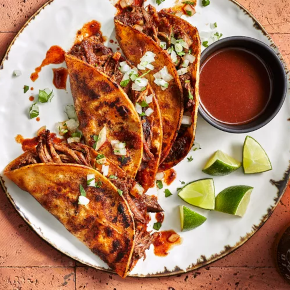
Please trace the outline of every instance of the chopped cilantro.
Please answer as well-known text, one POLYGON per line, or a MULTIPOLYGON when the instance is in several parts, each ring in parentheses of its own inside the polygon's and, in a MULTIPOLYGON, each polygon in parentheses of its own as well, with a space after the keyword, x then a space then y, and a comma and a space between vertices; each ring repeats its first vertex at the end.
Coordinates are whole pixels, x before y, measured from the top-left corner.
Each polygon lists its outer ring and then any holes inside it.
POLYGON ((185 52, 181 51, 182 52, 177 52, 177 55, 182 56, 186 55, 185 54, 185 52))
POLYGON ((96 160, 98 160, 104 158, 106 156, 103 154, 98 154, 96 158, 96 160))
POLYGON ((140 104, 141 107, 148 107, 148 103, 144 100, 142 100, 140 104))
POLYGON ((35 102, 30 108, 29 113, 30 119, 32 119, 38 116, 39 116, 39 108, 37 104, 35 102))
POLYGON ((191 100, 193 100, 193 96, 190 90, 188 90, 188 98, 191 100))
POLYGON ((80 183, 79 189, 80 187, 80 192, 81 196, 85 196, 86 198, 86 192, 81 184, 80 183))
POLYGON ((121 87, 125 87, 129 84, 130 80, 131 79, 126 79, 128 80, 121 81, 120 84, 121 87))
POLYGON ((24 93, 26 93, 28 91, 30 87, 26 85, 24 85, 24 89, 23 87, 24 93))
POLYGON ((192 11, 186 10, 186 14, 189 16, 192 16, 193 15, 192 11))
POLYGON ((224 35, 221 33, 216 32, 214 35, 216 36, 218 40, 224 35))
POLYGON ((92 178, 88 180, 87 181, 87 185, 89 185, 94 179, 95 181, 95 177, 92 178))
POLYGON ((187 157, 188 162, 192 162, 193 161, 193 157, 191 156, 189 157, 187 157))
POLYGON ((114 175, 110 175, 109 178, 112 179, 118 179, 118 177, 114 175))
POLYGON ((53 89, 49 94, 44 90, 39 90, 39 93, 38 98, 39 102, 44 103, 49 102, 47 101, 51 100, 51 98, 53 94, 53 89))
POLYGON ((185 184, 185 182, 183 181, 178 181, 182 184, 185 184))
POLYGON ((93 145, 93 149, 96 149, 97 141, 99 140, 99 136, 97 135, 93 135, 93 139, 95 142, 93 145))
POLYGON ((80 132, 75 132, 70 135, 73 137, 77 137, 81 138, 82 137, 82 133, 80 132))
POLYGON ((204 47, 208 47, 209 45, 208 46, 208 41, 203 41, 202 44, 204 47))
POLYGON ((213 22, 213 27, 217 28, 217 22, 215 22, 214 24, 213 22))
POLYGON ((210 4, 210 0, 202 0, 202 6, 206 7, 207 6, 210 4))
POLYGON ((160 222, 156 222, 155 224, 154 222, 153 229, 155 229, 157 231, 161 228, 162 224, 160 222))
POLYGON ((195 5, 195 2, 191 1, 184 1, 181 3, 191 5, 195 5))
POLYGON ((141 117, 143 116, 147 116, 146 115, 143 111, 140 115, 140 112, 139 114, 141 117))
POLYGON ((165 189, 164 191, 165 195, 166 198, 172 195, 172 194, 169 189, 165 189))
POLYGON ((166 0, 156 0, 156 3, 159 5, 166 0))
POLYGON ((96 182, 95 186, 96 188, 100 188, 102 186, 102 182, 99 178, 98 182, 96 182))
POLYGON ((161 180, 157 180, 156 182, 156 186, 160 189, 164 188, 163 187, 163 182, 161 180))
POLYGON ((117 190, 120 196, 122 196, 123 192, 123 191, 119 189, 117 190))
POLYGON ((141 78, 148 74, 151 70, 148 70, 148 71, 141 75, 139 78, 141 78))

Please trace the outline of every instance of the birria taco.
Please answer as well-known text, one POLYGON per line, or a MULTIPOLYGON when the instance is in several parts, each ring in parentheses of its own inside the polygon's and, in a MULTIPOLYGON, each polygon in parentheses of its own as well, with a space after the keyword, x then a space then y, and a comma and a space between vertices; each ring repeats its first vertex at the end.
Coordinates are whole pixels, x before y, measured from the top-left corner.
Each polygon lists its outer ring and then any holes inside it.
MULTIPOLYGON (((182 109, 184 112, 180 128, 179 128, 177 137, 169 153, 166 158, 160 166, 160 170, 165 170, 179 163, 188 153, 192 146, 194 141, 199 99, 198 90, 198 84, 199 80, 198 76, 200 56, 200 41, 197 29, 184 20, 174 15, 169 14, 164 11, 157 13, 153 6, 149 5, 145 8, 132 6, 125 9, 118 15, 115 18, 116 35, 120 45, 126 57, 134 63, 138 62, 143 52, 149 50, 153 47, 156 54, 162 55, 166 54, 170 62, 175 68, 171 70, 171 75, 182 85, 183 97, 182 109)), ((160 83, 161 74, 155 74, 155 83, 160 83)), ((166 102, 171 104, 172 99, 167 96, 166 102)), ((164 113, 162 105, 159 103, 162 115, 164 113)), ((165 132, 166 124, 163 123, 165 132)), ((158 93, 161 91, 156 91, 158 100, 158 93)), ((158 85, 152 89, 158 88, 158 85)))
MULTIPOLYGON (((144 73, 139 71, 134 67, 118 52, 113 53, 111 49, 103 45, 98 38, 93 36, 84 39, 82 42, 74 45, 66 57, 68 67, 71 68, 76 59, 81 60, 86 63, 92 65, 98 73, 107 76, 105 82, 116 85, 116 91, 124 91, 134 105, 135 109, 139 116, 142 125, 143 137, 143 152, 141 164, 138 170, 136 179, 143 188, 145 192, 151 187, 155 186, 155 176, 159 167, 162 145, 162 129, 161 116, 158 102, 153 91, 146 78, 144 77, 149 71, 144 73)), ((103 107, 110 107, 115 102, 107 96, 103 100, 103 107), (112 103, 108 104, 109 100, 112 103)), ((76 82, 72 89, 76 103, 80 98, 75 89, 78 85, 76 82)), ((112 112, 108 112, 107 118, 110 119, 112 112)), ((71 82, 74 82, 74 75, 71 75, 71 82)), ((78 113, 80 121, 81 123, 82 115, 78 113)), ((126 117, 121 121, 126 122, 126 117)), ((126 116, 126 112, 124 112, 124 117, 126 116)), ((106 155, 109 159, 111 157, 106 155)))
POLYGON ((145 258, 145 250, 149 248, 155 237, 145 230, 149 220, 148 211, 163 211, 154 197, 139 194, 136 190, 136 184, 134 180, 126 177, 126 173, 104 156, 88 146, 81 143, 58 143, 54 142, 49 131, 42 131, 38 137, 38 143, 36 147, 24 153, 9 164, 4 170, 5 175, 23 190, 29 192, 40 204, 60 221, 69 231, 86 245, 91 251, 97 255, 122 277, 126 276, 132 269, 140 258, 145 258))

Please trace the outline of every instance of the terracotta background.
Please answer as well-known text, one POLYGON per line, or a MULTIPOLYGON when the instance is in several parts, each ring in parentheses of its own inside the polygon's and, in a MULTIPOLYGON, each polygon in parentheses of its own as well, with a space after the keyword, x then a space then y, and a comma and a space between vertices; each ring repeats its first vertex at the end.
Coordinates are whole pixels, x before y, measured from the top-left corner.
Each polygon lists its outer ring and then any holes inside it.
MULTIPOLYGON (((124 280, 115 275, 109 274, 86 267, 63 255, 40 239, 26 224, 18 215, 9 202, 1 188, 0 191, 0 290, 7 289, 19 290, 34 289, 48 290, 55 289, 88 289, 137 290, 166 289, 170 290, 185 289, 254 289, 258 290, 275 289, 290 289, 290 285, 281 278, 275 269, 274 252, 274 242, 277 236, 290 221, 289 209, 290 205, 290 190, 289 188, 271 217, 267 222, 247 243, 230 255, 204 268, 185 274, 172 277, 139 279, 135 278, 128 278, 124 280)), ((240 3, 253 13, 270 34, 284 57, 286 62, 290 67, 290 0, 239 0, 240 3)), ((46 0, 0 0, 0 58, 1 60, 9 44, 18 31, 32 14, 46 2, 46 0)))

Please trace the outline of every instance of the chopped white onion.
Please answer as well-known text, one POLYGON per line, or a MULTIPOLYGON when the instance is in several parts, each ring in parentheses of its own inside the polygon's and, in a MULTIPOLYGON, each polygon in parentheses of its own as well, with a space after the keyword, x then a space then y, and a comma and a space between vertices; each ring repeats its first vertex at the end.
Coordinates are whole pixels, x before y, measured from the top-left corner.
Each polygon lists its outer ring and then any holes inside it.
POLYGON ((63 124, 66 122, 58 122, 56 125, 57 130, 59 135, 63 136, 67 131, 68 131, 66 126, 63 124))
POLYGON ((126 64, 122 66, 121 65, 120 70, 123 74, 127 72, 131 69, 129 65, 126 63, 124 63, 126 64))
POLYGON ((134 1, 135 0, 121 0, 120 3, 121 8, 123 9, 129 6, 133 5, 134 1))
POLYGON ((194 56, 190 54, 186 54, 184 57, 184 60, 186 60, 190 62, 191 63, 193 63, 195 60, 196 59, 195 56, 194 56))
POLYGON ((105 158, 98 159, 97 162, 99 164, 106 164, 107 162, 106 158, 104 157, 105 158))
POLYGON ((141 57, 140 62, 141 63, 137 65, 138 69, 143 70, 145 70, 147 68, 152 70, 153 68, 154 70, 154 66, 150 65, 152 64, 150 63, 155 61, 155 54, 153 52, 149 51, 148 51, 141 57))
POLYGON ((71 137, 67 139, 67 142, 70 143, 76 142, 80 142, 80 137, 71 137))
POLYGON ((182 62, 182 67, 187 68, 189 65, 189 60, 185 59, 183 63, 182 62))
POLYGON ((95 175, 93 174, 88 174, 87 177, 87 185, 93 187, 95 187, 95 175))
POLYGON ((79 126, 79 122, 74 119, 70 119, 65 122, 65 123, 67 127, 67 128, 70 132, 74 132, 78 127, 79 126))
POLYGON ((66 113, 69 119, 71 119, 78 120, 77 115, 75 109, 76 108, 72 105, 66 105, 65 110, 66 113))
POLYGON ((146 103, 149 104, 152 102, 153 98, 153 94, 150 95, 145 97, 146 103))
POLYGON ((120 141, 118 140, 111 140, 111 144, 113 148, 116 144, 120 143, 120 141))
POLYGON ((154 111, 153 109, 149 108, 145 111, 145 115, 149 117, 154 111))
POLYGON ((114 149, 114 154, 117 155, 125 156, 127 153, 125 148, 123 149, 114 149))
POLYGON ((107 139, 106 135, 107 131, 106 133, 106 126, 104 126, 101 130, 98 136, 98 139, 96 143, 95 150, 97 151, 106 141, 106 137, 107 139))
POLYGON ((162 91, 163 90, 167 89, 169 84, 165 81, 162 79, 156 79, 155 78, 154 83, 161 87, 162 91))
POLYGON ((180 43, 176 43, 175 46, 175 51, 178 52, 182 52, 183 51, 183 47, 180 43))
POLYGON ((135 108, 138 114, 142 114, 142 107, 137 103, 136 102, 135 108))
POLYGON ((172 44, 176 44, 176 40, 177 41, 174 37, 171 37, 171 42, 172 44))
POLYGON ((122 61, 124 62, 121 62, 118 64, 122 67, 128 64, 127 63, 126 61, 122 61))
POLYGON ((102 166, 102 172, 104 176, 107 176, 109 171, 109 166, 103 165, 102 166))
POLYGON ((140 195, 142 195, 144 193, 144 189, 139 183, 135 183, 134 188, 133 186, 132 190, 136 190, 136 192, 140 195))
POLYGON ((126 143, 118 142, 120 143, 115 144, 114 147, 116 149, 124 149, 126 147, 126 143))
POLYGON ((17 77, 22 75, 22 72, 19 70, 14 70, 13 72, 13 76, 17 77))
POLYGON ((161 77, 167 82, 171 81, 173 78, 171 75, 171 73, 170 75, 166 66, 164 66, 160 71, 161 77))
POLYGON ((167 45, 166 42, 162 42, 161 40, 160 44, 159 44, 162 49, 166 49, 167 45))
POLYGON ((184 67, 186 68, 182 68, 178 70, 177 71, 178 75, 183 75, 187 73, 188 71, 188 67, 184 67))
POLYGON ((187 11, 191 12, 191 15, 190 16, 194 15, 196 12, 194 8, 193 9, 192 5, 188 4, 184 6, 186 7, 182 8, 187 12, 187 11))
POLYGON ((83 196, 79 196, 78 200, 78 204, 83 205, 85 205, 86 206, 90 201, 87 197, 83 196))
POLYGON ((146 87, 148 83, 148 80, 145 78, 140 78, 138 77, 135 81, 136 84, 142 87, 146 87))
POLYGON ((171 59, 173 62, 173 63, 177 62, 178 58, 177 60, 177 55, 175 51, 173 49, 170 54, 171 58, 171 59))
POLYGON ((150 70, 154 70, 154 66, 151 64, 149 64, 145 67, 148 68, 150 70))
POLYGON ((192 121, 191 117, 189 116, 183 115, 182 119, 181 124, 186 125, 191 125, 192 121))
POLYGON ((156 180, 162 180, 164 177, 164 172, 158 172, 155 177, 156 180))
POLYGON ((135 83, 133 83, 132 86, 132 90, 139 91, 141 91, 145 88, 143 87, 142 87, 135 83))

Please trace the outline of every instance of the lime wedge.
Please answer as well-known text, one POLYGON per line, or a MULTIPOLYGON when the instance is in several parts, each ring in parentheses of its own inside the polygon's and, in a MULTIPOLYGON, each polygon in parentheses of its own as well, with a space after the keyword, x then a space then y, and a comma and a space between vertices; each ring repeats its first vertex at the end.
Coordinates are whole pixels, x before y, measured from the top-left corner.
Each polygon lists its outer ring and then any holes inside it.
POLYGON ((272 166, 270 161, 265 151, 259 143, 253 138, 249 136, 247 136, 244 143, 243 150, 243 163, 244 173, 247 174, 259 173, 271 170, 272 166))
POLYGON ((229 174, 234 171, 240 168, 241 164, 240 162, 228 155, 219 150, 217 150, 207 162, 202 171, 207 174, 215 176, 221 176, 229 174))
POLYGON ((192 182, 186 185, 180 190, 178 194, 181 199, 190 204, 201 208, 213 210, 215 206, 215 194, 214 183, 212 178, 207 178, 209 179, 203 179, 195 181, 192 182))
POLYGON ((240 186, 235 186, 229 187, 225 189, 218 194, 216 198, 216 205, 215 210, 218 211, 226 213, 235 215, 240 216, 242 217, 245 213, 250 200, 250 196, 253 189, 253 187, 242 185, 238 185, 240 186))
POLYGON ((186 231, 191 230, 203 224, 207 219, 207 218, 193 211, 185 206, 181 205, 180 208, 180 213, 181 229, 182 231, 186 231))

